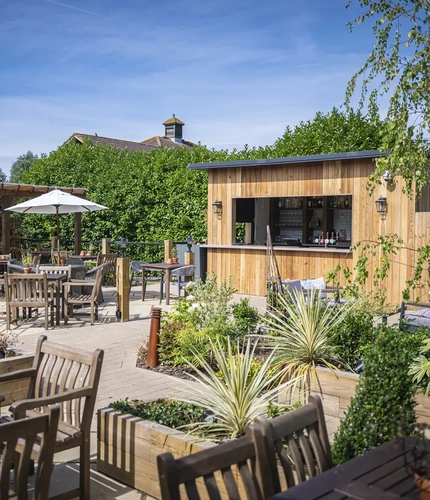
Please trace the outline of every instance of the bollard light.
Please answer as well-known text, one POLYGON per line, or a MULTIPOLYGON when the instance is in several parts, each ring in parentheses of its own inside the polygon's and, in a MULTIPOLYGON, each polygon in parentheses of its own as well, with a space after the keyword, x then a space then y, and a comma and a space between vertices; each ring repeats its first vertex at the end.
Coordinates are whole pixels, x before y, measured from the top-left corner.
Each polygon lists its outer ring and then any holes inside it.
POLYGON ((184 241, 186 241, 187 249, 188 252, 191 252, 192 250, 192 245, 193 241, 191 237, 191 235, 184 241))

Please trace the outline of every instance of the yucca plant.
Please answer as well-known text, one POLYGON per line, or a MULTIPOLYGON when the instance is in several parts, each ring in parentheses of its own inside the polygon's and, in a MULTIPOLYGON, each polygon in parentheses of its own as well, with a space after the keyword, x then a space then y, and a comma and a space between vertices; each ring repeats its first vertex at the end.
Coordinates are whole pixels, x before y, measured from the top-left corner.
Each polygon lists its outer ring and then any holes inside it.
POLYGON ((195 353, 200 369, 188 362, 197 374, 194 378, 198 384, 195 397, 181 400, 213 411, 214 422, 201 422, 196 425, 207 435, 214 435, 235 438, 244 434, 246 429, 258 416, 266 414, 269 404, 274 402, 280 392, 294 381, 289 381, 275 387, 272 385, 283 378, 283 373, 270 371, 270 367, 275 352, 271 353, 257 371, 253 362, 257 343, 253 347, 249 338, 242 350, 228 339, 226 350, 217 342, 216 344, 209 340, 213 354, 213 359, 216 365, 215 369, 199 354, 195 353))
POLYGON ((420 349, 420 355, 413 362, 410 367, 409 374, 413 376, 413 382, 417 383, 422 389, 426 394, 430 393, 430 361, 428 357, 430 353, 430 339, 424 339, 423 345, 420 349))
MULTIPOLYGON (((279 296, 279 302, 275 308, 267 311, 266 327, 272 334, 264 336, 266 341, 265 346, 277 350, 270 362, 280 369, 284 369, 288 378, 296 380, 301 385, 300 396, 305 402, 309 394, 312 380, 321 388, 316 368, 321 365, 333 370, 337 368, 331 361, 333 357, 333 348, 330 342, 329 333, 344 320, 345 315, 354 307, 354 303, 350 302, 332 307, 327 307, 327 301, 321 295, 321 291, 312 289, 305 294, 294 290, 285 295, 279 296)), ((291 387, 292 393, 296 388, 297 384, 291 387)))

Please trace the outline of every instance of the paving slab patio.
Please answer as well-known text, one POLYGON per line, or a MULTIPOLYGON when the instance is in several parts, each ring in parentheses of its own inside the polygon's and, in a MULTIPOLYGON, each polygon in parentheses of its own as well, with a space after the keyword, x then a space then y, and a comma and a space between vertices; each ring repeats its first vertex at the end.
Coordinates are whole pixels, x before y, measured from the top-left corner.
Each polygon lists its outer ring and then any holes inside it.
MULTIPOLYGON (((104 288, 105 301, 100 309, 100 319, 93 327, 88 324, 89 317, 77 311, 76 316, 67 326, 63 324, 45 331, 43 327, 43 319, 37 318, 19 322, 15 331, 20 333, 21 348, 33 353, 40 335, 47 335, 50 340, 90 351, 99 348, 104 349, 104 360, 95 410, 108 406, 112 402, 126 397, 149 400, 194 392, 194 383, 153 371, 136 368, 138 346, 148 338, 150 323, 150 311, 152 306, 159 306, 158 284, 148 285, 147 299, 142 303, 139 287, 133 287, 130 298, 130 322, 121 323, 116 320, 116 296, 114 288, 104 288)), ((95 412, 92 423, 91 440, 92 465, 91 478, 91 499, 110 499, 133 500, 147 497, 142 492, 132 489, 97 472, 96 467, 96 454, 97 444, 96 427, 97 421, 95 412)), ((56 455, 51 488, 51 496, 77 486, 79 465, 77 449, 56 455)), ((260 312, 264 311, 265 299, 261 297, 250 297, 251 304, 258 308, 260 312)), ((338 422, 331 416, 328 425, 331 437, 337 428, 338 422)), ((171 308, 163 303, 160 307, 165 311, 171 308)), ((0 321, 0 332, 5 330, 4 324, 0 321)), ((239 300, 242 296, 237 295, 234 300, 239 300)))

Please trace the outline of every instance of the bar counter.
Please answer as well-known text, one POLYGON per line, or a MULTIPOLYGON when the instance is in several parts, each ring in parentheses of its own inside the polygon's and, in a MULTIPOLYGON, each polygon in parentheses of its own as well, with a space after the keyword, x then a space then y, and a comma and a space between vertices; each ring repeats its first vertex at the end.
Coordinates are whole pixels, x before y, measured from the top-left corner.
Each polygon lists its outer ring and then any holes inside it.
MULTIPOLYGON (((323 253, 338 253, 345 254, 350 253, 350 247, 334 246, 330 246, 326 247, 322 245, 297 246, 278 245, 274 245, 274 250, 277 252, 281 251, 292 252, 300 252, 323 253)), ((205 244, 200 246, 202 247, 200 248, 215 249, 248 250, 266 250, 268 246, 264 245, 248 245, 244 244, 228 245, 215 245, 205 244)))

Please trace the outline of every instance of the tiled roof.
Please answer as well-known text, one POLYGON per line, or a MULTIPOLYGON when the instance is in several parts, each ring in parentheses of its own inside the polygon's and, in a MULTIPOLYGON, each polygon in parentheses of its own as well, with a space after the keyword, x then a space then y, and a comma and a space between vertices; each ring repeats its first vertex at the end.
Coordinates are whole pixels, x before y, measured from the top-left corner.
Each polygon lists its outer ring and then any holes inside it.
POLYGON ((173 148, 180 147, 192 147, 195 145, 188 141, 176 142, 164 136, 155 136, 148 139, 143 140, 140 144, 144 144, 157 147, 173 148))
POLYGON ((108 145, 113 148, 128 149, 134 151, 150 151, 156 146, 154 145, 136 142, 117 139, 104 137, 95 135, 83 134, 79 133, 75 133, 65 142, 69 142, 73 138, 78 141, 82 143, 84 139, 88 138, 95 144, 104 145, 108 145))
POLYGON ((172 118, 170 118, 164 122, 163 121, 163 125, 175 124, 184 125, 185 125, 182 121, 175 117, 175 115, 174 114, 172 118))

